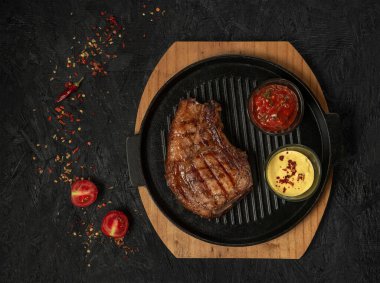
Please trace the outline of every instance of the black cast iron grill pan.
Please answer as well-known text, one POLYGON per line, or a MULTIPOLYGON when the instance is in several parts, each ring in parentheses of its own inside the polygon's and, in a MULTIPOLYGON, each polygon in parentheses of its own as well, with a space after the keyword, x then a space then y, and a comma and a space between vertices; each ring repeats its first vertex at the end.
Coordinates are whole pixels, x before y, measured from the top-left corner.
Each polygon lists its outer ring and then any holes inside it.
POLYGON ((320 197, 330 172, 333 149, 330 136, 337 130, 339 119, 337 114, 325 114, 309 89, 295 76, 281 67, 268 61, 252 57, 229 55, 203 60, 188 67, 177 74, 162 87, 152 102, 146 114, 139 135, 127 138, 128 170, 133 186, 146 185, 153 199, 162 212, 178 227, 193 236, 208 242, 221 245, 240 246, 251 245, 266 241, 278 236, 289 230, 305 217, 320 197), (171 120, 174 116, 179 100, 192 97, 202 103, 213 99, 222 105, 222 119, 224 126, 224 131, 232 144, 247 152, 253 175, 254 185, 253 190, 224 215, 213 220, 204 219, 188 211, 178 202, 168 186, 164 177, 167 139, 171 120), (313 149, 319 157, 322 165, 322 177, 320 185, 314 195, 306 201, 296 203, 283 201, 270 191, 264 179, 264 164, 267 157, 272 151, 281 146, 296 143, 306 145, 313 149), (267 135, 255 128, 250 121, 246 108, 250 94, 260 82, 275 78, 283 78, 292 82, 300 89, 305 101, 304 117, 299 127, 289 134, 280 136, 267 135))

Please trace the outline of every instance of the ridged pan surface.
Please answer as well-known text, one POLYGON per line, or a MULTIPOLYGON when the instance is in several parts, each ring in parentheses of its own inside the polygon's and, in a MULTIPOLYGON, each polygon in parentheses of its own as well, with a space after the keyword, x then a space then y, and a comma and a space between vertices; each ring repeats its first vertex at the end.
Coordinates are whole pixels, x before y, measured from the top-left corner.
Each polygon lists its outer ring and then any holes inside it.
POLYGON ((150 106, 143 122, 141 133, 141 160, 143 173, 149 192, 160 209, 174 224, 184 231, 196 237, 209 242, 223 245, 240 246, 255 244, 269 240, 282 234, 297 224, 309 212, 320 196, 328 176, 331 156, 330 140, 324 113, 308 88, 296 77, 279 66, 261 59, 241 56, 223 56, 209 59, 192 65, 179 73, 163 86, 150 106), (164 163, 167 149, 167 139, 170 125, 180 99, 192 97, 201 103, 213 99, 222 105, 222 118, 225 133, 233 145, 247 152, 253 175, 254 186, 251 192, 224 215, 214 220, 204 219, 184 209, 166 184, 164 163), (322 180, 316 193, 308 200, 301 202, 287 202, 279 198, 270 191, 264 179, 264 163, 268 155, 279 146, 294 143, 303 144, 313 149, 320 158, 322 166, 322 180), (269 136, 256 129, 251 123, 246 110, 249 96, 258 84, 271 78, 284 78, 290 80, 300 89, 305 101, 304 117, 300 126, 290 134, 279 136, 269 136))

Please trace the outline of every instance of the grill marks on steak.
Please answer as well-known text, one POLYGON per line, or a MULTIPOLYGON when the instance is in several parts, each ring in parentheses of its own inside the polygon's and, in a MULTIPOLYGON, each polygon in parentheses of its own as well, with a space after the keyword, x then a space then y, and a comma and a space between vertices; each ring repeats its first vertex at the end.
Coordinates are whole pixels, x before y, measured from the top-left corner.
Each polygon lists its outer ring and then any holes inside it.
POLYGON ((213 101, 202 105, 193 99, 187 99, 180 102, 170 129, 166 162, 166 178, 168 185, 185 208, 203 217, 211 218, 219 216, 231 207, 233 203, 250 191, 252 186, 252 179, 246 153, 232 146, 222 131, 223 127, 220 116, 221 108, 219 104, 213 101))

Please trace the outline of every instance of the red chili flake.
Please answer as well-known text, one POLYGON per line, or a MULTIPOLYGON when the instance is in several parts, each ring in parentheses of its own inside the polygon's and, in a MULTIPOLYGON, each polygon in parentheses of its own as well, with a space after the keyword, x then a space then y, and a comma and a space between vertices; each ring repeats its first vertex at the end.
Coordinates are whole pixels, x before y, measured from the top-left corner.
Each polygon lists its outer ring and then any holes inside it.
POLYGON ((105 11, 101 11, 100 14, 102 16, 104 16, 108 13, 105 11))
POLYGON ((288 174, 281 179, 280 179, 277 181, 281 184, 289 184, 292 186, 294 186, 294 183, 289 179, 297 173, 296 167, 297 163, 295 161, 289 160, 288 161, 288 166, 282 171, 286 171, 288 174))
POLYGON ((116 29, 121 29, 121 26, 117 21, 115 16, 110 16, 108 17, 107 17, 106 21, 112 26, 114 26, 118 28, 116 29))
POLYGON ((74 76, 77 77, 78 77, 78 73, 76 72, 74 72, 74 76))
POLYGON ((293 182, 289 180, 290 176, 288 175, 286 176, 282 179, 281 178, 278 182, 281 184, 288 184, 292 186, 295 184, 293 182))
POLYGON ((65 90, 60 94, 56 100, 56 103, 58 103, 62 101, 72 94, 78 90, 80 85, 84 78, 82 77, 79 81, 75 83, 69 82, 65 83, 65 90))
POLYGON ((107 75, 107 73, 104 69, 101 63, 100 63, 96 61, 92 60, 90 63, 92 72, 92 76, 97 76, 95 75, 100 74, 107 75))
POLYGON ((49 166, 47 169, 49 174, 51 174, 53 171, 49 166))
POLYGON ((112 35, 110 34, 106 37, 105 41, 107 42, 111 40, 112 39, 112 35))
POLYGON ((124 50, 126 46, 124 40, 122 43, 122 47, 124 50))
POLYGON ((284 156, 282 155, 280 156, 279 157, 280 161, 283 161, 284 160, 284 156))
POLYGON ((83 64, 81 65, 86 65, 87 64, 87 60, 85 58, 81 57, 78 59, 78 63, 83 64))
POLYGON ((295 175, 297 171, 296 172, 296 167, 297 163, 295 161, 289 160, 288 159, 288 164, 287 169, 290 170, 290 171, 293 177, 295 175))
POLYGON ((74 153, 78 152, 79 148, 79 146, 75 148, 72 152, 72 154, 76 154, 74 153))
POLYGON ((63 125, 67 125, 66 124, 64 121, 60 120, 58 120, 59 123, 63 125))
POLYGON ((52 117, 50 116, 48 116, 48 120, 49 122, 52 121, 52 117))
POLYGON ((85 50, 83 50, 79 55, 78 59, 77 60, 78 63, 85 65, 87 64, 87 60, 89 56, 89 53, 85 50))
POLYGON ((55 107, 55 109, 54 110, 59 113, 63 110, 59 107, 55 107))
POLYGON ((301 173, 299 173, 297 177, 297 181, 302 180, 302 182, 305 178, 305 174, 301 173))

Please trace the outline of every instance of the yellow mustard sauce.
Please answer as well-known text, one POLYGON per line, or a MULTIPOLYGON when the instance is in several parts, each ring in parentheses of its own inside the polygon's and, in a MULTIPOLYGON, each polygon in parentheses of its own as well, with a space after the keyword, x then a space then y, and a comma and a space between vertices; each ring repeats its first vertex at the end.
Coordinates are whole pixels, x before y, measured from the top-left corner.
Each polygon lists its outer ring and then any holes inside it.
POLYGON ((278 193, 285 196, 298 196, 304 193, 312 186, 314 179, 314 169, 310 160, 303 154, 297 151, 290 150, 278 153, 274 155, 267 166, 266 172, 269 185, 278 193))

